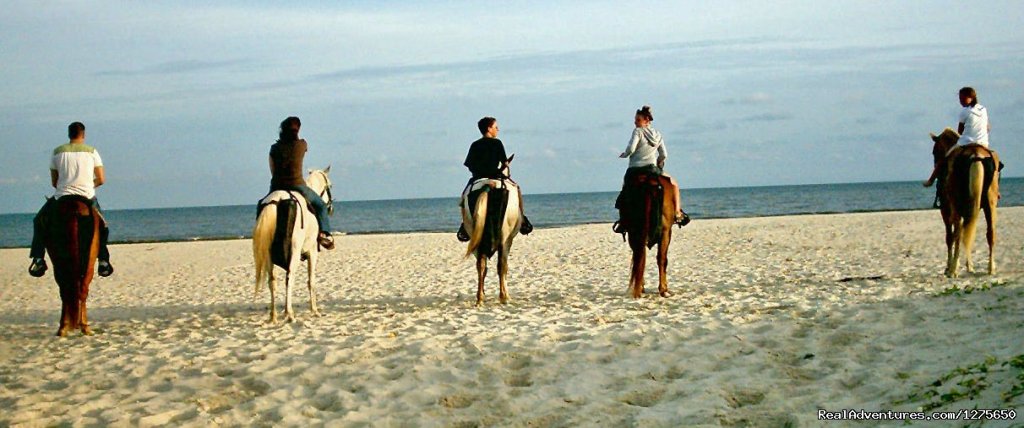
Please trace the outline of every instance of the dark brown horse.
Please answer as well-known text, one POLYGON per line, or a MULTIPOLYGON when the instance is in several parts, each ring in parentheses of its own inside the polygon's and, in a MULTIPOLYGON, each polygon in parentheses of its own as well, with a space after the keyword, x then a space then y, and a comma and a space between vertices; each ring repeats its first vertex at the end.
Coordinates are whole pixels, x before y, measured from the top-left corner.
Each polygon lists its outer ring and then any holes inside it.
POLYGON ((78 329, 85 335, 91 335, 92 331, 88 323, 86 302, 98 253, 102 218, 88 199, 72 196, 66 196, 56 201, 51 223, 47 228, 47 250, 53 264, 55 280, 59 288, 62 305, 61 317, 57 336, 67 336, 69 330, 78 329))
POLYGON ((938 158, 940 153, 945 153, 944 172, 939 178, 943 183, 940 211, 945 225, 947 252, 946 276, 956 278, 959 274, 959 260, 962 246, 968 272, 974 272, 971 253, 975 237, 976 226, 982 210, 985 214, 987 225, 987 238, 989 249, 989 274, 995 274, 994 248, 996 237, 995 224, 997 217, 999 161, 996 153, 983 146, 972 144, 961 146, 955 146, 960 135, 948 127, 938 136, 931 134, 935 145, 933 151, 938 158))
POLYGON ((658 246, 657 261, 659 272, 659 296, 670 297, 667 280, 668 251, 672 234, 671 228, 674 223, 677 210, 674 200, 675 189, 669 178, 653 173, 641 173, 627 179, 623 190, 624 194, 620 207, 620 217, 625 226, 624 231, 632 251, 632 259, 629 286, 633 298, 640 298, 644 291, 644 272, 646 264, 646 252, 656 244, 658 246))

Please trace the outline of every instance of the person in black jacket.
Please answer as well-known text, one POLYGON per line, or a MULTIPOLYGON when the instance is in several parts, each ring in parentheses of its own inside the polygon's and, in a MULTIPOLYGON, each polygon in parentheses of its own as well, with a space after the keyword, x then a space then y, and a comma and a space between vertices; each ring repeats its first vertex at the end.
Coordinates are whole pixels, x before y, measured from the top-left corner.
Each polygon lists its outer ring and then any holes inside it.
MULTIPOLYGON (((486 178, 494 179, 505 178, 501 171, 508 158, 502 142, 497 137, 499 130, 497 120, 492 117, 484 117, 478 121, 478 128, 483 136, 472 143, 464 163, 473 176, 469 179, 468 185, 479 179, 486 178)), ((534 228, 524 213, 520 233, 529 234, 534 228)), ((464 242, 469 241, 470 237, 464 227, 460 226, 457 236, 459 240, 464 242)), ((519 189, 520 205, 523 206, 521 189, 519 189)))

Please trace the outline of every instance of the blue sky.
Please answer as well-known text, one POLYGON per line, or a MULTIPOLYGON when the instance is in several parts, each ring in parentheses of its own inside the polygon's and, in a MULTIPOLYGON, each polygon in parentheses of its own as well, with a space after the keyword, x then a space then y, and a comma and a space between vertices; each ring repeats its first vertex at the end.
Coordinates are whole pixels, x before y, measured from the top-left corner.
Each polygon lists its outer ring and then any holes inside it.
POLYGON ((644 2, 526 2, 497 6, 474 2, 363 2, 350 4, 253 2, 6 2, 0 22, 0 137, 6 154, 0 161, 0 212, 33 212, 51 190, 47 172, 50 150, 66 141, 66 124, 77 120, 86 123, 89 143, 97 147, 105 160, 108 182, 98 193, 106 209, 251 204, 268 188, 267 151, 284 116, 302 117, 302 134, 310 143, 306 167, 331 166, 336 198, 351 200, 454 196, 468 177, 461 162, 470 143, 479 136, 474 123, 484 115, 498 117, 507 151, 517 153, 512 173, 528 193, 616 190, 627 162, 616 157, 630 136, 634 109, 649 103, 670 150, 667 169, 687 188, 926 179, 930 169, 930 133, 956 124, 956 90, 965 85, 975 86, 992 119, 992 146, 1001 152, 1011 177, 1023 166, 1024 68, 1024 2, 644 2))

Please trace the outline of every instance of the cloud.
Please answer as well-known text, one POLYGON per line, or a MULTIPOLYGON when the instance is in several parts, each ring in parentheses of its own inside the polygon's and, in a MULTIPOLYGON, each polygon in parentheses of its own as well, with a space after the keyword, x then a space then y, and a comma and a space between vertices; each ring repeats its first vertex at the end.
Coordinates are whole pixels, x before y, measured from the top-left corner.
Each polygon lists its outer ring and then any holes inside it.
POLYGON ((771 95, 763 92, 755 92, 739 98, 733 98, 722 101, 722 104, 727 105, 752 105, 769 104, 775 101, 771 95))
POLYGON ((138 69, 106 70, 95 73, 98 76, 125 76, 148 75, 163 75, 170 74, 189 73, 228 68, 234 66, 247 64, 252 62, 252 60, 246 59, 234 59, 230 60, 213 61, 195 60, 186 60, 165 62, 138 69))
POLYGON ((741 121, 746 122, 771 122, 784 121, 788 120, 793 119, 794 115, 787 113, 777 113, 769 112, 749 116, 742 118, 741 121))

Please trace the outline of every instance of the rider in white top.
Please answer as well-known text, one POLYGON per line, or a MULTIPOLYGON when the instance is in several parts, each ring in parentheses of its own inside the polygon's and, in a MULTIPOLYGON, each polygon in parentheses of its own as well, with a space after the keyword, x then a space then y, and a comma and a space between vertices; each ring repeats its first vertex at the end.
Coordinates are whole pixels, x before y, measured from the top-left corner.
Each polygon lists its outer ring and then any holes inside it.
POLYGON ((973 143, 988 147, 989 143, 989 133, 991 128, 986 108, 978 103, 977 96, 973 88, 966 87, 961 89, 959 94, 960 104, 964 107, 958 117, 959 120, 958 131, 961 135, 958 144, 963 145, 973 143))

